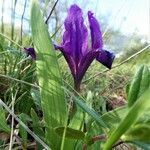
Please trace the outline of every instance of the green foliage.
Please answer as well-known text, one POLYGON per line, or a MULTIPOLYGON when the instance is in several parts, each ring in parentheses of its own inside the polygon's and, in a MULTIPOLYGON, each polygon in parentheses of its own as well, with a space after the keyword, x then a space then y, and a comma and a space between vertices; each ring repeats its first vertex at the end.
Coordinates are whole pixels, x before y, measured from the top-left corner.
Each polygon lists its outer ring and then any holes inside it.
POLYGON ((0 107, 0 131, 3 131, 7 133, 10 133, 10 128, 7 124, 5 116, 5 112, 1 106, 0 107))
POLYGON ((150 83, 150 75, 149 70, 147 66, 141 66, 135 75, 131 83, 128 88, 127 92, 128 106, 131 107, 137 99, 138 98, 142 95, 140 94, 143 94, 144 91, 149 87, 150 83))
POLYGON ((44 131, 42 129, 42 124, 40 120, 39 119, 39 118, 34 110, 35 109, 31 109, 31 116, 33 124, 32 122, 33 131, 37 134, 37 135, 43 139, 44 139, 44 131))
POLYGON ((150 128, 149 124, 141 124, 133 126, 133 128, 132 128, 126 133, 125 137, 126 141, 134 141, 149 142, 150 140, 150 135, 149 137, 150 132, 150 128))
POLYGON ((45 132, 46 140, 50 147, 54 149, 58 149, 60 145, 61 141, 61 138, 55 133, 54 128, 58 126, 65 126, 67 117, 66 100, 65 102, 64 92, 62 88, 62 82, 58 64, 56 55, 54 49, 53 51, 53 46, 46 26, 44 23, 42 15, 40 11, 40 9, 37 3, 37 1, 33 0, 32 4, 31 13, 31 23, 33 42, 36 49, 37 57, 36 65, 37 69, 38 77, 40 88, 41 98, 41 102, 44 115, 45 125, 45 132))
MULTIPOLYGON (((66 130, 65 138, 74 139, 83 140, 85 136, 84 132, 77 130, 67 127, 66 130)), ((56 126, 55 131, 58 135, 62 137, 64 132, 65 127, 57 127, 56 126)))
POLYGON ((37 109, 41 109, 41 99, 40 95, 39 90, 32 88, 31 91, 31 95, 35 104, 37 108, 37 109))
MULTIPOLYGON (((23 141, 23 147, 26 148, 27 146, 27 141, 28 143, 27 136, 27 132, 21 125, 19 128, 20 135, 23 141)), ((26 122, 30 120, 30 119, 27 115, 22 113, 22 114, 19 115, 19 117, 23 123, 24 122, 26 124, 28 123, 26 122)))
MULTIPOLYGON (((32 127, 35 134, 38 135, 43 141, 45 138, 45 133, 44 133, 42 124, 39 118, 34 110, 35 109, 31 109, 31 113, 32 123, 32 127)), ((38 150, 42 149, 42 145, 41 147, 40 143, 37 143, 37 148, 38 150)))
MULTIPOLYGON (((115 142, 131 127, 139 117, 140 116, 149 108, 150 108, 150 102, 149 104, 150 94, 150 89, 147 85, 146 87, 145 84, 141 84, 142 85, 144 86, 145 91, 144 92, 140 97, 136 97, 139 98, 136 100, 135 98, 135 102, 130 105, 129 104, 130 108, 127 113, 123 120, 120 123, 116 128, 110 135, 104 147, 105 150, 110 149, 115 142)), ((139 86, 141 81, 142 77, 143 78, 145 79, 145 74, 142 74, 143 68, 147 66, 144 66, 140 68, 140 69, 133 80, 134 82, 132 82, 130 86, 130 90, 133 91, 136 87, 135 88, 135 78, 136 80, 138 75, 138 79, 140 78, 140 80, 138 80, 136 82, 139 82, 139 86)), ((138 90, 133 93, 137 95, 139 94, 139 90, 138 90)), ((146 78, 147 81, 149 82, 149 78, 146 78)), ((143 87, 138 86, 139 89, 141 87, 143 90, 143 87)), ((137 83, 136 85, 137 87, 137 83)))
POLYGON ((147 143, 139 141, 133 141, 130 143, 137 145, 138 147, 143 149, 144 150, 149 150, 150 148, 150 143, 147 143))
MULTIPOLYGON (((89 108, 86 104, 87 103, 85 103, 77 97, 75 96, 74 95, 74 100, 77 105, 78 103, 78 106, 85 112, 89 114, 87 115, 90 115, 94 120, 95 118, 95 122, 96 120, 98 124, 102 127, 107 128, 107 124, 100 118, 97 112, 92 109, 89 108)), ((69 94, 71 94, 70 91, 69 91, 66 89, 69 94)))
POLYGON ((150 94, 150 89, 147 89, 142 95, 129 110, 126 116, 125 117, 113 132, 112 132, 105 145, 104 150, 110 149, 115 142, 121 137, 121 135, 125 133, 137 119, 138 118, 139 118, 147 108, 150 108, 150 102, 149 104, 150 94))
POLYGON ((128 110, 127 107, 122 107, 115 109, 104 114, 103 114, 101 118, 106 122, 110 129, 115 128, 121 121, 125 116, 128 110))

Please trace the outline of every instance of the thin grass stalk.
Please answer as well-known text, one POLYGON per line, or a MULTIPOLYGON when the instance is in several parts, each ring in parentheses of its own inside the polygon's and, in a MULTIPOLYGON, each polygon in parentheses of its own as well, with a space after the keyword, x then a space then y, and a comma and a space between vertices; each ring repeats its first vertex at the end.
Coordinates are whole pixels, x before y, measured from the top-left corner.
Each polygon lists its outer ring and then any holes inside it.
MULTIPOLYGON (((11 126, 11 130, 10 141, 9 150, 11 150, 13 146, 13 141, 14 127, 14 117, 12 116, 11 126)), ((14 97, 13 95, 13 91, 12 94, 12 113, 14 113, 14 106, 16 97, 18 90, 16 90, 14 97)))
MULTIPOLYGON (((150 44, 146 46, 140 50, 129 57, 121 62, 115 65, 111 68, 111 70, 116 68, 126 63, 131 60, 135 57, 139 55, 150 48, 150 44)), ((109 71, 109 69, 105 69, 105 70, 94 75, 83 81, 82 83, 88 82, 90 80, 100 75, 101 74, 105 73, 105 72, 109 71)))
POLYGON ((4 68, 3 68, 5 76, 7 73, 7 57, 4 57, 4 68))
POLYGON ((27 0, 25 0, 23 11, 21 18, 21 25, 20 38, 20 42, 22 46, 23 36, 23 21, 25 13, 25 12, 27 5, 27 0))
MULTIPOLYGON (((59 18, 57 13, 59 13, 55 10, 57 9, 54 10, 55 18, 55 30, 53 31, 58 31, 58 30, 59 26, 58 28, 59 22, 59 18)), ((56 38, 56 34, 54 37, 54 41, 56 38)))
POLYGON ((53 7, 52 8, 52 9, 45 22, 47 25, 48 23, 48 22, 56 6, 59 0, 55 0, 57 1, 55 2, 53 7))
POLYGON ((14 38, 14 34, 15 22, 15 12, 16 8, 17 0, 15 0, 15 2, 12 0, 11 9, 11 37, 12 41, 14 38))
POLYGON ((12 0, 11 3, 11 40, 13 40, 13 25, 14 23, 13 16, 14 8, 13 10, 14 5, 14 1, 12 0))
MULTIPOLYGON (((148 8, 149 12, 148 10, 149 16, 149 26, 150 24, 150 0, 149 3, 149 10, 148 8)), ((150 29, 149 27, 148 34, 149 32, 148 37, 148 41, 150 44, 150 29)))
POLYGON ((4 33, 4 8, 5 2, 4 4, 5 0, 3 0, 2 3, 2 8, 1 13, 2 11, 1 22, 1 32, 4 33))
MULTIPOLYGON (((10 140, 9 144, 10 142, 9 149, 10 150, 12 150, 13 144, 13 139, 14 127, 13 128, 14 124, 14 117, 12 117, 11 124, 11 131, 10 140)), ((14 104, 12 107, 12 111, 14 114, 14 104)))
POLYGON ((24 49, 24 47, 23 47, 13 40, 11 39, 7 36, 2 33, 0 33, 0 35, 9 41, 17 46, 21 49, 24 49))
POLYGON ((55 37, 57 32, 62 28, 63 24, 61 24, 55 31, 52 35, 51 38, 52 39, 55 37))
POLYGON ((67 115, 66 122, 63 134, 61 145, 60 150, 64 150, 65 138, 67 129, 69 116, 69 112, 71 108, 71 100, 70 103, 68 107, 67 115))
MULTIPOLYGON (((5 0, 3 0, 2 3, 2 7, 1 14, 2 12, 1 21, 1 31, 3 35, 4 32, 4 10, 5 2, 4 4, 5 0)), ((4 74, 8 73, 7 72, 6 67, 6 59, 4 55, 4 68, 3 66, 4 74)), ((3 36, 1 37, 0 38, 2 41, 3 42, 4 41, 4 37, 3 36)))
POLYGON ((6 75, 0 74, 0 77, 6 78, 10 80, 17 81, 15 82, 21 83, 27 85, 28 85, 37 89, 41 88, 40 87, 34 84, 32 84, 28 82, 14 78, 6 75))

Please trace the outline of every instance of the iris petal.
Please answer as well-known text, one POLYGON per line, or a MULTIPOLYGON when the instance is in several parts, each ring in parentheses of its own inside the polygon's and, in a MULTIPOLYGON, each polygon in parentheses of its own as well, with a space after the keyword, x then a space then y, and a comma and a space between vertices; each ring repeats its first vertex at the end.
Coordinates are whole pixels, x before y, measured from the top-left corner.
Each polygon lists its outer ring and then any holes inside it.
POLYGON ((68 15, 66 19, 64 25, 65 23, 65 32, 64 32, 62 44, 61 44, 65 51, 69 52, 72 56, 75 61, 76 64, 78 64, 80 60, 86 51, 87 50, 88 42, 88 32, 86 26, 84 25, 84 21, 82 15, 82 10, 76 5, 72 5, 69 10, 68 13, 68 15))
POLYGON ((99 55, 99 51, 97 50, 93 50, 95 51, 89 51, 82 59, 79 66, 78 75, 78 79, 81 80, 82 80, 83 77, 85 73, 95 58, 99 55))
POLYGON ((106 50, 102 50, 98 52, 100 53, 99 54, 96 58, 97 62, 98 61, 108 68, 111 69, 113 61, 115 57, 116 56, 112 53, 106 50))
POLYGON ((90 11, 88 12, 88 16, 90 27, 91 35, 92 49, 92 50, 101 49, 102 49, 103 45, 102 33, 100 27, 100 26, 98 22, 95 17, 94 17, 92 12, 90 11))
POLYGON ((101 63, 108 68, 111 69, 112 64, 115 57, 116 56, 112 53, 106 50, 92 50, 94 51, 89 51, 82 59, 80 63, 77 75, 78 75, 78 80, 81 81, 83 77, 85 74, 85 73, 93 61, 95 59, 101 63))
POLYGON ((72 57, 68 54, 62 51, 63 55, 67 62, 72 74, 75 80, 77 70, 76 69, 76 65, 72 57))
POLYGON ((60 46, 54 45, 55 49, 59 49, 63 54, 67 62, 73 76, 74 80, 75 90, 79 89, 82 79, 89 66, 90 66, 94 59, 95 59, 110 69, 111 69, 112 63, 114 59, 114 54, 106 50, 103 50, 103 43, 102 34, 99 23, 93 15, 93 13, 89 11, 88 13, 88 17, 90 26, 91 38, 91 45, 92 45, 90 49, 88 47, 88 32, 86 27, 84 24, 83 16, 82 11, 77 5, 72 5, 69 10, 67 18, 66 18, 64 23, 65 29, 63 36, 62 42, 60 46))
POLYGON ((25 52, 29 57, 29 54, 32 58, 33 59, 35 60, 36 58, 36 56, 34 48, 24 48, 25 52))
POLYGON ((73 58, 72 57, 68 52, 66 52, 62 46, 59 46, 55 44, 54 45, 55 50, 58 50, 59 49, 62 53, 67 62, 68 65, 74 78, 75 78, 76 74, 76 65, 73 58))

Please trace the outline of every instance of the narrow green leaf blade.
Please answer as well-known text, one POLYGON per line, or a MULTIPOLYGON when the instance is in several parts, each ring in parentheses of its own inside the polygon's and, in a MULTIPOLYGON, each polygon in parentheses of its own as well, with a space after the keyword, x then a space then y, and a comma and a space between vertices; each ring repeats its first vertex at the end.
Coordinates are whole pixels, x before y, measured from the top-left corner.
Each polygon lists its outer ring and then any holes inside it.
MULTIPOLYGON (((19 126, 19 128, 20 136, 22 137, 23 143, 23 145, 26 149, 27 143, 27 131, 21 126, 19 126)), ((21 120, 22 121, 26 124, 27 120, 28 120, 28 116, 26 114, 22 113, 19 115, 19 117, 21 120)))
POLYGON ((8 125, 7 126, 7 122, 5 116, 5 112, 1 106, 0 107, 0 131, 3 131, 7 133, 10 133, 10 129, 8 125))
POLYGON ((146 66, 145 65, 143 69, 142 76, 140 85, 139 94, 138 92, 138 97, 139 97, 143 94, 146 89, 148 89, 148 88, 150 84, 150 75, 149 68, 146 66))
POLYGON ((33 110, 35 109, 31 109, 32 125, 33 129, 33 130, 35 133, 36 134, 40 137, 42 138, 40 139, 44 139, 44 131, 42 129, 42 125, 41 127, 40 121, 35 111, 33 110))
MULTIPOLYGON (((41 125, 40 122, 39 118, 34 110, 35 109, 31 109, 32 124, 32 126, 34 133, 38 136, 43 140, 44 140, 44 135, 45 135, 41 125)), ((41 150, 43 148, 41 144, 37 142, 37 150, 41 150)))
MULTIPOLYGON (((106 123, 102 120, 101 116, 93 109, 89 108, 86 103, 79 99, 79 97, 73 96, 73 99, 78 106, 89 115, 96 121, 97 121, 98 124, 103 127, 106 128, 108 127, 106 123)), ((65 88, 66 92, 67 91, 71 96, 72 94, 69 90, 65 88)))
POLYGON ((128 106, 131 107, 137 99, 138 97, 138 95, 140 87, 140 83, 142 78, 142 74, 144 67, 145 66, 141 66, 138 70, 134 76, 134 77, 131 83, 129 88, 128 92, 127 96, 128 94, 127 100, 128 98, 128 106))
POLYGON ((76 97, 74 100, 79 106, 79 107, 85 111, 87 113, 94 119, 95 119, 95 122, 96 120, 98 124, 103 127, 106 128, 108 127, 100 117, 101 116, 97 114, 97 112, 92 109, 91 109, 86 105, 87 104, 83 102, 76 97))
POLYGON ((103 120, 108 123, 106 124, 108 125, 110 129, 115 127, 121 122, 122 118, 124 118, 126 114, 128 109, 127 108, 126 106, 122 106, 124 107, 117 108, 102 115, 101 119, 102 117, 102 121, 103 120))
POLYGON ((128 106, 131 107, 134 103, 143 93, 149 86, 150 84, 150 77, 149 68, 145 65, 146 66, 141 66, 136 73, 130 85, 128 85, 126 90, 128 99, 128 106))
POLYGON ((54 127, 59 126, 65 126, 66 119, 67 114, 66 103, 63 89, 61 88, 62 86, 62 82, 59 68, 56 55, 54 50, 53 49, 52 41, 51 40, 48 31, 47 27, 44 23, 43 17, 40 10, 38 3, 37 5, 37 0, 33 0, 31 11, 31 25, 33 41, 34 45, 36 49, 37 58, 36 63, 39 82, 41 95, 41 102, 44 114, 44 117, 46 129, 46 138, 47 142, 52 149, 58 149, 60 148, 61 138, 55 133, 54 128, 54 127))

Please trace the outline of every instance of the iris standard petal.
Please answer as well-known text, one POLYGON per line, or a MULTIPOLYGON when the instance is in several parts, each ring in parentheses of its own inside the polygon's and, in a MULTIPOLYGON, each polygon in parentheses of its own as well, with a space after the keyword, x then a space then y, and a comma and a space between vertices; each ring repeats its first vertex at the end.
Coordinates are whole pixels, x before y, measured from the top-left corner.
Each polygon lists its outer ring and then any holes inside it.
POLYGON ((91 38, 92 50, 101 49, 102 49, 103 45, 102 33, 100 27, 99 23, 98 22, 95 17, 94 17, 92 12, 90 10, 88 13, 88 18, 90 26, 91 38))
POLYGON ((76 64, 78 65, 79 62, 82 57, 86 51, 87 50, 88 42, 88 32, 86 26, 84 25, 84 21, 82 15, 82 10, 76 5, 72 5, 69 10, 68 13, 68 15, 66 19, 64 24, 65 26, 65 31, 63 36, 63 40, 61 46, 65 49, 63 50, 71 54, 76 64))
POLYGON ((113 61, 115 57, 116 56, 112 53, 106 50, 100 50, 98 56, 96 58, 97 62, 98 61, 108 68, 111 69, 113 61))
POLYGON ((29 54, 32 58, 33 59, 35 60, 36 58, 36 56, 34 48, 24 48, 25 53, 29 56, 29 54))

